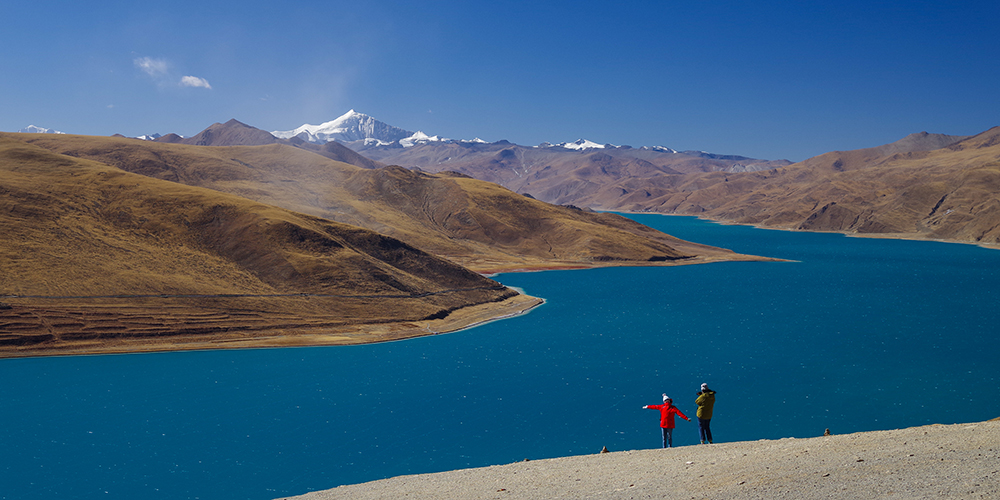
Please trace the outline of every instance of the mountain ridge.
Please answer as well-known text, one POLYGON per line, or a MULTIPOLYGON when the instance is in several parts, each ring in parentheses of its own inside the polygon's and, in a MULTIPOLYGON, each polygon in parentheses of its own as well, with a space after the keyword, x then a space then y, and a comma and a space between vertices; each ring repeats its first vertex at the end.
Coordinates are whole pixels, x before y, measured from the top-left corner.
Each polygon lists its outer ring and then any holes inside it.
POLYGON ((369 138, 380 142, 391 143, 413 136, 415 133, 382 122, 370 116, 351 109, 350 111, 333 120, 317 125, 305 124, 290 131, 272 131, 272 135, 278 138, 287 139, 297 137, 308 142, 321 144, 333 141, 345 142, 364 141, 369 138))
POLYGON ((996 127, 937 149, 924 149, 951 141, 948 137, 932 137, 929 144, 916 141, 910 135, 901 142, 910 150, 900 147, 900 141, 881 147, 828 153, 773 171, 749 173, 708 173, 691 176, 666 178, 653 182, 607 186, 604 192, 593 197, 593 203, 622 209, 698 216, 728 222, 798 230, 843 232, 848 234, 941 240, 1000 246, 1000 138, 1000 127, 996 127), (645 190, 646 196, 629 198, 628 191, 645 190))
POLYGON ((30 125, 16 131, 19 133, 34 133, 57 134, 62 134, 64 133, 53 129, 46 128, 33 125, 30 125))
POLYGON ((79 136, 38 136, 22 136, 26 142, 69 156, 94 160, 147 176, 238 195, 256 201, 339 222, 368 228, 480 271, 523 268, 596 266, 626 263, 646 265, 679 259, 692 262, 715 259, 746 259, 731 252, 682 241, 611 214, 601 214, 552 205, 525 197, 490 183, 462 176, 427 174, 398 167, 366 168, 331 160, 308 150, 280 142, 258 146, 209 147, 122 139, 79 136))
MULTIPOLYGON (((353 149, 387 147, 391 148, 406 147, 431 143, 455 143, 490 144, 509 143, 503 140, 492 143, 476 138, 471 140, 443 138, 436 135, 430 136, 420 131, 414 132, 390 125, 371 116, 352 109, 343 115, 335 119, 318 125, 304 124, 292 130, 269 132, 276 137, 286 139, 297 137, 305 141, 320 144, 333 141, 344 143, 353 149)), ((556 143, 544 142, 536 146, 523 146, 539 148, 560 148, 577 151, 593 149, 618 148, 632 149, 631 147, 600 143, 581 138, 575 141, 556 143)), ((678 153, 678 151, 662 146, 643 146, 642 149, 660 152, 678 153)), ((702 155, 720 158, 733 155, 715 155, 699 151, 684 151, 683 154, 702 155)))
MULTIPOLYGON (((955 189, 958 183, 967 194, 969 184, 952 174, 947 182, 940 177, 956 163, 967 164, 967 160, 943 153, 949 151, 971 157, 973 149, 991 148, 997 144, 996 132, 987 131, 972 137, 918 132, 886 145, 847 151, 831 151, 795 164, 695 151, 679 152, 670 148, 615 146, 569 149, 560 145, 521 146, 507 142, 456 141, 434 137, 402 145, 399 141, 388 145, 378 140, 353 141, 346 146, 334 140, 320 146, 296 137, 281 140, 254 128, 254 140, 240 142, 240 135, 215 134, 212 141, 163 136, 161 142, 196 142, 207 145, 262 143, 285 143, 370 169, 392 164, 432 174, 450 172, 492 182, 535 199, 559 205, 571 205, 600 210, 647 211, 705 216, 733 222, 808 230, 826 230, 870 234, 890 234, 992 244, 985 227, 976 234, 954 227, 947 229, 904 217, 897 208, 888 219, 868 211, 880 211, 877 197, 903 189, 910 200, 898 199, 898 206, 911 206, 917 196, 905 187, 921 183, 896 174, 890 175, 899 185, 887 185, 883 179, 870 179, 864 186, 845 176, 832 180, 838 173, 855 172, 859 180, 875 175, 864 171, 896 171, 903 162, 937 161, 919 170, 955 189), (809 191, 798 200, 766 193, 783 182, 785 191, 809 191), (833 197, 828 186, 835 182, 842 188, 849 185, 853 201, 848 203, 843 194, 833 197), (812 206, 801 201, 815 199, 827 201, 812 206), (883 186, 878 195, 870 190, 873 185, 883 186)), ((985 212, 974 212, 971 221, 991 219, 985 212)), ((233 121, 219 126, 253 128, 233 121)), ((979 168, 989 164, 989 157, 980 157, 979 168)), ((940 198, 926 208, 931 215, 940 198)), ((988 195, 976 198, 989 205, 988 195)), ((352 110, 345 117, 361 115, 352 110)), ((927 192, 939 192, 928 184, 927 192)), ((575 146, 589 144, 581 139, 575 146)), ((944 210, 953 215, 954 207, 944 210)))

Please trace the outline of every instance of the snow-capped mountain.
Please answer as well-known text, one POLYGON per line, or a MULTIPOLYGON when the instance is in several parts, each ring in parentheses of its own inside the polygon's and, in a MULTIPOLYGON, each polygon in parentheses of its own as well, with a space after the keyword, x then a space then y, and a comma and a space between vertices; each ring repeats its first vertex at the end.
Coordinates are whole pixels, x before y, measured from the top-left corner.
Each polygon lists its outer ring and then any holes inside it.
POLYGON ((391 146, 395 144, 407 148, 415 145, 436 142, 487 143, 481 139, 456 141, 438 136, 430 136, 420 131, 413 132, 389 125, 363 113, 352 110, 334 120, 318 125, 305 124, 293 130, 270 132, 276 137, 284 139, 298 137, 311 143, 324 144, 331 141, 346 143, 359 143, 366 147, 391 146))
MULTIPOLYGON (((293 130, 270 132, 277 138, 286 139, 297 137, 311 143, 322 144, 332 141, 340 142, 356 150, 385 147, 392 148, 410 148, 417 145, 437 143, 442 144, 488 144, 480 138, 469 140, 458 140, 446 138, 435 135, 431 136, 421 131, 413 132, 387 124, 363 113, 359 113, 352 109, 334 120, 317 125, 305 124, 293 130)), ((619 148, 619 146, 598 143, 583 138, 576 141, 554 144, 546 142, 541 144, 536 148, 551 148, 556 147, 579 151, 594 149, 619 148)), ((678 153, 674 149, 659 146, 640 148, 663 153, 678 153)))
POLYGON ((602 149, 606 147, 606 145, 599 144, 585 139, 580 139, 573 142, 569 142, 561 143, 554 146, 575 150, 596 149, 602 149))
POLYGON ((138 139, 148 141, 155 141, 161 137, 162 137, 160 133, 156 133, 152 134, 149 134, 137 136, 136 139, 138 139))
POLYGON ((57 130, 40 127, 34 125, 30 125, 17 131, 20 133, 33 133, 56 134, 63 134, 65 133, 57 130))
POLYGON ((429 136, 419 130, 410 136, 399 140, 400 145, 404 147, 411 147, 417 144, 423 144, 431 142, 438 142, 447 141, 447 139, 440 138, 439 136, 429 136))
POLYGON ((642 150, 647 150, 665 153, 678 153, 678 151, 671 148, 666 147, 662 146, 643 146, 639 148, 642 150))
POLYGON ((293 130, 270 132, 276 137, 286 139, 297 136, 309 142, 321 144, 334 140, 341 142, 369 141, 373 140, 388 144, 414 136, 413 132, 389 125, 365 114, 352 110, 334 120, 317 125, 305 124, 293 130))

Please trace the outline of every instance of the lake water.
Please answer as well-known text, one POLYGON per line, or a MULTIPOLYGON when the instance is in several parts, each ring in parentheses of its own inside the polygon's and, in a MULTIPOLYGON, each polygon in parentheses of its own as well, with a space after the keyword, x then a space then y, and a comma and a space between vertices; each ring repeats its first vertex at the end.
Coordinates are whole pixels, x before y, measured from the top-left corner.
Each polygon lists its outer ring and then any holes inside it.
MULTIPOLYGON (((695 392, 703 381, 719 392, 712 425, 716 442, 818 436, 827 428, 836 434, 930 424, 980 421, 1000 416, 1000 307, 1000 252, 958 244, 849 238, 839 235, 784 232, 715 224, 684 217, 636 215, 634 219, 685 239, 797 262, 720 264, 654 268, 619 268, 501 275, 498 280, 549 301, 527 315, 453 334, 370 346, 231 351, 0 360, 0 499, 267 499, 393 476, 578 454, 660 447, 658 412, 640 409, 666 393, 693 419, 695 392)), ((678 420, 674 446, 697 444, 697 423, 678 420)))

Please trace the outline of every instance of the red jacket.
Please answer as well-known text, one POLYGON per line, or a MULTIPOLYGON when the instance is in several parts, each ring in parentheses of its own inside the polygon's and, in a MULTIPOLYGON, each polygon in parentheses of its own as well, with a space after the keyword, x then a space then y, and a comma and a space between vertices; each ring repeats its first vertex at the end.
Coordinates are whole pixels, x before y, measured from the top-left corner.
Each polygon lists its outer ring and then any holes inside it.
POLYGON ((658 409, 661 413, 661 428, 674 428, 675 426, 674 414, 678 415, 685 420, 689 421, 690 419, 685 415, 675 406, 671 404, 653 405, 648 405, 647 409, 658 409))

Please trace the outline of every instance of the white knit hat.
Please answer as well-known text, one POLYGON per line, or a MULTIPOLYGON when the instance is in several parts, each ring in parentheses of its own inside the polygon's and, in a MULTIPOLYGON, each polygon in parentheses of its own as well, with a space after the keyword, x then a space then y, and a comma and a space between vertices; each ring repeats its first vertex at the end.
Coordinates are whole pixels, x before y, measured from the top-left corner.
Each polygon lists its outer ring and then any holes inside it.
POLYGON ((663 394, 663 401, 665 402, 669 400, 671 400, 671 398, 665 394, 663 394))
POLYGON ((708 389, 708 384, 706 383, 702 383, 701 386, 701 390, 703 390, 703 391, 708 389))

